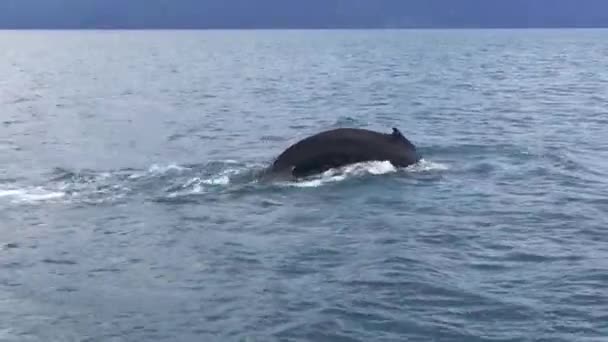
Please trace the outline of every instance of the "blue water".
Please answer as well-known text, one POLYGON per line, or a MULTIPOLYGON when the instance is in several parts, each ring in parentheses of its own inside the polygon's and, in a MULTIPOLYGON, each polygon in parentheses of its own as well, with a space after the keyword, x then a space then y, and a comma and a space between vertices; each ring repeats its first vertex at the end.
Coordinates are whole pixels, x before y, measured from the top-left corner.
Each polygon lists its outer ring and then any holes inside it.
POLYGON ((0 341, 607 341, 608 326, 608 30, 382 31, 216 31, 0 32, 0 341), (282 150, 303 137, 333 127, 362 127, 387 132, 397 126, 419 149, 425 159, 418 165, 402 170, 381 162, 351 166, 297 182, 258 182, 256 176, 282 150))

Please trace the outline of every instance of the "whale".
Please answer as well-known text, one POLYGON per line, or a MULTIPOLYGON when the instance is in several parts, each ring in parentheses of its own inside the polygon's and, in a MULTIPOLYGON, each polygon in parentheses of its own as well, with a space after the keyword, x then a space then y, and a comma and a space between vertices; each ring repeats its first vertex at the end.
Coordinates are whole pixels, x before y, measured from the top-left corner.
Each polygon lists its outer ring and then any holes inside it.
POLYGON ((357 163, 375 161, 387 161, 397 168, 407 167, 417 163, 422 159, 416 147, 411 141, 406 138, 398 128, 392 126, 392 132, 384 133, 361 128, 340 128, 324 131, 305 138, 290 146, 276 157, 268 169, 269 174, 282 175, 297 178, 303 178, 323 173, 329 170, 357 163))

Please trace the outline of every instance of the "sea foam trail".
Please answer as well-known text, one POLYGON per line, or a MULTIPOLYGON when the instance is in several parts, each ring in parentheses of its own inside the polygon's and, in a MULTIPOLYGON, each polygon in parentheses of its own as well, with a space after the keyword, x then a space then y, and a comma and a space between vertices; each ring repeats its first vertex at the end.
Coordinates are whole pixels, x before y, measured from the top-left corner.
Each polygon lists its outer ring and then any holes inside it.
MULTIPOLYGON (((261 169, 264 165, 256 164, 243 164, 232 161, 223 161, 197 165, 184 166, 175 164, 160 165, 156 163, 147 169, 137 170, 130 169, 126 170, 83 171, 79 172, 64 170, 55 173, 47 183, 38 186, 24 185, 17 185, 12 188, 0 189, 0 200, 8 199, 11 203, 41 203, 57 201, 88 203, 96 204, 115 201, 131 195, 157 196, 171 198, 228 191, 257 183, 256 171, 261 169)), ((329 170, 321 174, 301 180, 276 183, 274 185, 303 188, 312 188, 367 175, 382 175, 400 172, 411 173, 423 173, 438 170, 447 170, 449 166, 442 164, 423 160, 407 168, 396 168, 388 161, 363 162, 329 170)))

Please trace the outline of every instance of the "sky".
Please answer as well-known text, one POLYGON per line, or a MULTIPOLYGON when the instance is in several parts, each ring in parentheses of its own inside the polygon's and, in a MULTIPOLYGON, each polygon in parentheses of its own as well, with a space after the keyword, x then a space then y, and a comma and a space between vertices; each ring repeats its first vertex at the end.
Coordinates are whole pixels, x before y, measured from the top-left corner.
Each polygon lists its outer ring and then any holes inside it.
POLYGON ((58 29, 114 29, 257 28, 470 28, 487 27, 491 28, 564 27, 608 27, 608 0, 0 0, 0 28, 6 29, 33 28, 58 29))

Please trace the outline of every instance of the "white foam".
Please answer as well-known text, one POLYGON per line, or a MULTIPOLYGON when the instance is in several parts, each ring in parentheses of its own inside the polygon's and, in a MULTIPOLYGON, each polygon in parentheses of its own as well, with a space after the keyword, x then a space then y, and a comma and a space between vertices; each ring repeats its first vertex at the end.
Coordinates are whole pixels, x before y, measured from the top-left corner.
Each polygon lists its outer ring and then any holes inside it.
POLYGON ((348 166, 343 169, 346 174, 353 174, 358 175, 367 173, 375 175, 380 175, 395 172, 397 171, 397 168, 388 161, 377 161, 375 162, 367 162, 359 163, 348 166))
POLYGON ((378 175, 395 172, 398 170, 389 161, 375 161, 373 162, 366 162, 358 163, 339 168, 331 169, 312 179, 308 179, 300 181, 286 183, 287 186, 310 188, 311 187, 318 187, 328 183, 339 182, 353 176, 359 176, 367 174, 378 175))
POLYGON ((182 185, 182 188, 187 188, 193 185, 200 185, 201 181, 202 180, 198 177, 194 177, 186 182, 186 183, 182 185))
POLYGON ((244 171, 240 169, 226 169, 208 178, 202 179, 199 177, 194 177, 185 182, 181 187, 183 190, 173 192, 168 195, 171 199, 179 196, 184 196, 203 193, 206 185, 213 186, 225 186, 230 184, 232 175, 236 175, 244 171))
POLYGON ((148 172, 158 174, 162 174, 166 173, 170 171, 181 171, 189 169, 187 168, 176 164, 162 165, 154 164, 149 168, 148 172))
POLYGON ((406 168, 405 170, 409 172, 418 172, 439 171, 444 171, 449 169, 449 166, 445 164, 428 161, 422 158, 419 162, 406 168))
POLYGON ((227 185, 230 183, 230 179, 228 176, 224 175, 225 176, 220 176, 208 179, 203 180, 202 183, 210 185, 227 185))
POLYGON ((221 172, 217 175, 201 181, 203 184, 212 185, 226 185, 230 184, 231 180, 231 178, 229 177, 240 174, 244 170, 240 169, 226 169, 221 172))
POLYGON ((203 188, 200 184, 196 184, 198 185, 195 185, 190 193, 193 194, 198 194, 203 192, 203 188))
POLYGON ((295 187, 307 188, 312 187, 318 187, 328 183, 337 182, 346 179, 346 175, 336 175, 338 176, 324 177, 317 179, 309 180, 297 182, 292 182, 287 184, 287 185, 295 187))
POLYGON ((191 179, 183 185, 182 186, 183 189, 192 188, 184 191, 177 191, 169 193, 168 196, 170 198, 175 198, 181 196, 185 196, 194 194, 198 194, 202 193, 204 189, 202 185, 201 185, 203 181, 200 178, 196 177, 191 179))
POLYGON ((0 198, 6 197, 11 198, 16 202, 35 202, 52 200, 62 198, 67 194, 64 192, 56 192, 50 191, 37 187, 38 188, 22 189, 12 189, 0 190, 0 198))
POLYGON ((133 180, 138 179, 144 176, 144 174, 140 173, 134 173, 130 175, 129 174, 128 179, 133 180))
POLYGON ((401 169, 396 167, 388 161, 378 161, 358 163, 339 168, 331 169, 314 178, 300 181, 284 183, 284 185, 303 188, 318 187, 330 183, 342 181, 348 178, 369 174, 374 175, 380 175, 398 172, 400 170, 404 170, 407 172, 426 172, 436 170, 447 170, 448 166, 444 164, 431 162, 421 159, 418 163, 407 168, 401 169))

